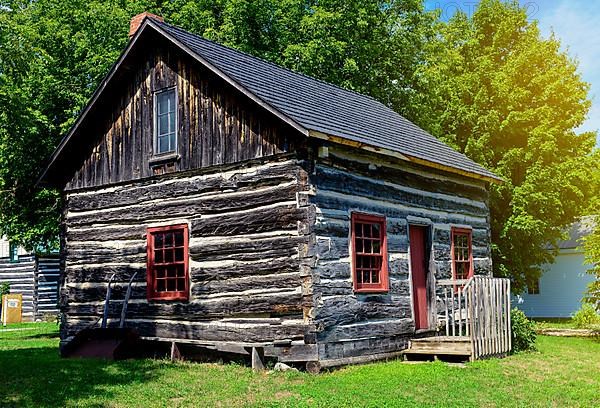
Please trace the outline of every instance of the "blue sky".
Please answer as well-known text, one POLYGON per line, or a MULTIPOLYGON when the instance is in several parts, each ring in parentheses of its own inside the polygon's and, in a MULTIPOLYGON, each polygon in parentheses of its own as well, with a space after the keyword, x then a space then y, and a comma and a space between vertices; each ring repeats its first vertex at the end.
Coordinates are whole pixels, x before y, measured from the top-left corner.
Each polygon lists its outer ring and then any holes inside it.
MULTIPOLYGON (((532 19, 538 20, 538 24, 543 35, 547 37, 553 31, 568 54, 579 61, 579 69, 582 74, 583 79, 591 84, 590 97, 592 101, 592 107, 586 121, 581 127, 581 131, 594 131, 600 129, 600 1, 568 0, 520 0, 521 5, 527 8, 528 16, 532 19)), ((426 5, 428 9, 440 8, 442 12, 442 18, 447 19, 459 8, 469 14, 472 13, 478 2, 474 0, 427 0, 426 5)), ((600 146, 600 134, 596 144, 600 146)))

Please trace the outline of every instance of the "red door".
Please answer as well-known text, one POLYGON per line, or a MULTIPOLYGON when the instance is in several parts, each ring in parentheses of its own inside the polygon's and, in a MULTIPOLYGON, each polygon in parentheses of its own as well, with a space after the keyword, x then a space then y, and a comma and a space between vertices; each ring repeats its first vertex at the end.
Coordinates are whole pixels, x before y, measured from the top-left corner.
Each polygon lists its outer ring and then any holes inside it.
POLYGON ((429 327, 428 322, 427 292, 426 281, 426 252, 427 234, 428 228, 423 226, 409 225, 409 232, 410 254, 413 291, 413 299, 415 318, 415 323, 416 329, 426 329, 429 327))

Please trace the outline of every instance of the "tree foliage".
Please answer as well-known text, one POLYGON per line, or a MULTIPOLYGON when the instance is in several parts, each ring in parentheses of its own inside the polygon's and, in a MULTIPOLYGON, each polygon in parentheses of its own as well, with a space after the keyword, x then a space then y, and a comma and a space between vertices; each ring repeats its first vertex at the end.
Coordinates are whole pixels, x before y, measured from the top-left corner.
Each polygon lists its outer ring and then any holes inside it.
POLYGON ((413 76, 428 37, 432 35, 433 15, 425 12, 420 0, 385 1, 301 0, 176 0, 166 1, 132 0, 108 1, 17 0, 0 2, 0 232, 30 248, 40 245, 56 245, 60 206, 58 192, 49 189, 36 190, 34 186, 37 176, 56 145, 72 124, 101 79, 107 72, 127 43, 130 16, 146 11, 161 15, 166 21, 227 45, 351 89, 377 97, 407 114, 411 94, 415 93, 413 76))
POLYGON ((595 306, 596 310, 600 313, 600 149, 595 152, 595 161, 596 165, 593 170, 592 183, 594 194, 587 212, 592 217, 594 226, 591 234, 584 238, 583 242, 584 246, 586 263, 591 265, 587 272, 596 278, 589 285, 586 296, 584 300, 595 306))
POLYGON ((427 112, 421 124, 443 140, 504 178, 505 183, 491 186, 492 251, 495 275, 512 277, 514 290, 519 291, 540 275, 540 264, 552 261, 554 254, 546 249, 562 238, 565 228, 581 214, 591 197, 590 170, 599 163, 591 156, 596 134, 575 131, 585 119, 590 107, 588 96, 589 85, 582 80, 575 61, 566 54, 555 37, 542 38, 536 23, 528 21, 525 11, 517 2, 504 3, 498 0, 482 0, 471 18, 459 12, 446 23, 440 24, 439 37, 432 44, 427 63, 422 65, 421 78, 430 85, 422 105, 427 112))
POLYGON ((471 18, 459 13, 447 23, 438 21, 433 13, 425 11, 422 0, 361 1, 357 0, 77 0, 0 0, 0 232, 30 248, 55 242, 60 211, 59 195, 55 190, 34 189, 36 177, 57 144, 128 41, 128 25, 130 17, 146 10, 163 16, 166 21, 225 44, 332 83, 375 97, 506 179, 506 183, 492 186, 490 197, 494 267, 497 275, 512 276, 517 290, 539 274, 539 265, 553 258, 545 247, 559 239, 565 226, 581 214, 583 205, 590 200, 589 169, 598 164, 590 157, 594 134, 576 132, 591 106, 587 96, 589 85, 582 81, 575 62, 561 49, 557 38, 541 39, 536 23, 530 22, 517 3, 483 0, 471 18))

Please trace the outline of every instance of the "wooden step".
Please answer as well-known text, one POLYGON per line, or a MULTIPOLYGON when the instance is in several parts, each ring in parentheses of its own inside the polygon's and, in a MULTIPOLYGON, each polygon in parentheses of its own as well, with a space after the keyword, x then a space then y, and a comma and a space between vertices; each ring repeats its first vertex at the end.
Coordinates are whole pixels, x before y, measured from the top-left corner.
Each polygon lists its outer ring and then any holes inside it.
POLYGON ((410 340, 409 347, 404 354, 437 355, 471 356, 472 352, 470 338, 462 336, 435 336, 433 337, 429 337, 410 340))

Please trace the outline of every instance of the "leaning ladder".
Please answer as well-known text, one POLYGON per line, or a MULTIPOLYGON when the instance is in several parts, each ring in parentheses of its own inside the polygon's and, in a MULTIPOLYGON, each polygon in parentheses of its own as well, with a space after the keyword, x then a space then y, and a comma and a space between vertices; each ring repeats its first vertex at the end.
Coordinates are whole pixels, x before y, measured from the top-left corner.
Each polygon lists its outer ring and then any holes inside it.
MULTIPOLYGON (((121 312, 120 320, 119 324, 119 328, 123 328, 125 323, 128 304, 131 295, 132 285, 137 273, 136 271, 131 277, 128 284, 121 312)), ((114 280, 115 274, 112 274, 109 280, 107 288, 104 306, 103 313, 101 328, 105 329, 107 327, 107 323, 111 298, 111 286, 114 280)))

